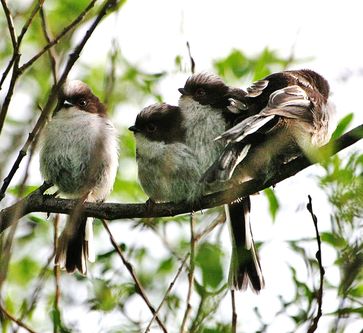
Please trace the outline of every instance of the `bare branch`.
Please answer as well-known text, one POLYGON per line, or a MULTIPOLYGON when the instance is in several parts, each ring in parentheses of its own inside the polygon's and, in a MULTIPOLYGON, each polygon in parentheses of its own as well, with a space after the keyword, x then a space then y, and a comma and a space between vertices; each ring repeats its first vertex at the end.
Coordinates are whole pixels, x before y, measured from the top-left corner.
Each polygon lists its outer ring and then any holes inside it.
POLYGON ((10 10, 7 5, 6 0, 1 0, 1 1, 5 16, 7 20, 8 28, 12 43, 12 44, 14 51, 17 47, 17 41, 15 29, 13 19, 10 10))
POLYGON ((233 289, 231 290, 231 294, 232 312, 232 326, 231 324, 232 330, 231 328, 232 333, 236 333, 237 331, 237 314, 236 310, 235 295, 235 290, 233 289))
MULTIPOLYGON (((241 197, 253 194, 266 188, 276 184, 296 174, 314 163, 304 157, 300 157, 288 163, 280 169, 278 174, 267 182, 259 180, 252 180, 233 187, 227 191, 223 191, 210 194, 201 198, 197 207, 192 207, 188 204, 183 202, 177 204, 173 203, 162 203, 153 205, 152 210, 147 204, 91 203, 85 202, 83 214, 89 217, 93 217, 110 220, 133 218, 174 216, 187 213, 191 211, 210 208, 229 203, 241 197)), ((77 200, 62 199, 41 195, 51 186, 48 184, 43 184, 40 188, 15 204, 0 211, 0 233, 10 226, 13 214, 17 211, 18 207, 22 207, 20 217, 32 212, 40 212, 69 214, 75 207, 77 200)), ((363 136, 363 125, 360 125, 333 142, 321 148, 321 152, 326 157, 331 156, 360 140, 363 136)))
POLYGON ((313 211, 312 202, 311 196, 309 194, 309 203, 307 204, 307 208, 310 213, 315 227, 318 250, 316 253, 316 257, 319 265, 320 279, 320 284, 317 293, 316 297, 318 305, 317 313, 310 326, 307 333, 311 333, 315 332, 318 326, 318 323, 322 315, 323 288, 324 282, 324 276, 325 272, 322 263, 321 241, 318 226, 318 220, 316 216, 313 211))
POLYGON ((35 16, 42 7, 44 0, 35 0, 36 4, 29 17, 22 28, 22 29, 17 39, 18 50, 20 47, 20 45, 24 36, 28 30, 28 29, 32 22, 35 16))
MULTIPOLYGON (((53 307, 54 311, 58 313, 60 312, 60 305, 59 307, 61 294, 60 281, 60 266, 58 265, 54 265, 53 272, 54 276, 55 292, 53 307)), ((57 253, 58 239, 58 226, 60 218, 60 214, 56 214, 56 215, 54 219, 54 254, 57 253)), ((54 321, 53 323, 53 333, 57 333, 58 331, 58 326, 54 321)))
POLYGON ((105 220, 101 219, 103 220, 101 220, 103 224, 105 229, 109 235, 111 243, 120 257, 127 270, 128 270, 135 284, 136 290, 137 292, 142 298, 154 316, 160 327, 164 333, 167 333, 167 330, 163 323, 160 319, 155 309, 150 302, 141 283, 135 273, 134 267, 132 265, 126 258, 118 245, 113 237, 113 236, 105 220))
POLYGON ((215 218, 214 221, 203 230, 199 232, 199 233, 195 235, 195 240, 198 241, 202 238, 207 235, 211 232, 219 225, 224 223, 226 219, 224 211, 221 214, 215 218))
POLYGON ((192 56, 191 51, 190 44, 187 40, 186 46, 187 44, 188 53, 190 61, 191 67, 191 73, 194 74, 195 72, 195 67, 196 65, 193 57, 192 56))
POLYGON ((8 22, 8 26, 10 33, 13 45, 13 56, 9 63, 9 64, 4 73, 2 80, 5 80, 7 74, 10 70, 11 66, 13 67, 12 75, 8 91, 1 109, 0 118, 0 134, 1 134, 10 103, 14 90, 17 79, 20 77, 21 73, 19 70, 20 53, 20 48, 22 40, 35 16, 43 4, 44 0, 39 0, 36 5, 22 29, 21 32, 17 38, 15 36, 15 31, 10 12, 7 6, 5 1, 2 1, 3 6, 8 22))
POLYGON ((19 326, 23 328, 27 331, 31 333, 36 333, 35 331, 30 328, 20 320, 17 319, 5 309, 1 303, 0 301, 0 310, 7 318, 15 323, 19 326))
POLYGON ((165 302, 173 287, 176 281, 180 275, 187 260, 190 254, 191 253, 187 253, 187 254, 184 258, 179 268, 178 269, 176 274, 174 278, 170 284, 160 304, 156 310, 156 311, 149 323, 146 329, 145 328, 145 333, 149 332, 150 330, 151 325, 154 320, 156 316, 159 312, 161 308, 165 302))
MULTIPOLYGON (((49 58, 51 66, 53 79, 54 84, 58 83, 57 82, 57 59, 56 61, 57 56, 54 48, 50 48, 48 51, 49 58)), ((45 14, 43 7, 40 10, 41 24, 43 33, 46 40, 48 44, 51 43, 51 39, 45 14)))
POLYGON ((20 54, 19 54, 17 49, 15 49, 14 52, 13 60, 11 60, 13 69, 10 83, 9 88, 1 108, 0 117, 0 134, 1 134, 4 124, 5 120, 14 90, 16 82, 19 76, 18 69, 20 58, 20 54))
POLYGON ((46 52, 55 45, 59 43, 60 40, 72 30, 81 22, 82 22, 87 13, 94 7, 95 3, 98 0, 92 0, 84 10, 66 27, 63 29, 61 33, 46 45, 45 45, 43 49, 41 50, 27 62, 22 65, 19 69, 22 73, 23 72, 27 69, 46 52))
POLYGON ((194 282, 195 260, 195 250, 196 244, 194 228, 195 228, 195 217, 193 213, 191 213, 190 218, 190 231, 191 235, 190 238, 190 259, 189 263, 188 282, 188 291, 186 301, 186 307, 183 318, 180 330, 180 333, 188 332, 186 330, 187 323, 192 309, 191 301, 192 293, 194 286, 194 282))

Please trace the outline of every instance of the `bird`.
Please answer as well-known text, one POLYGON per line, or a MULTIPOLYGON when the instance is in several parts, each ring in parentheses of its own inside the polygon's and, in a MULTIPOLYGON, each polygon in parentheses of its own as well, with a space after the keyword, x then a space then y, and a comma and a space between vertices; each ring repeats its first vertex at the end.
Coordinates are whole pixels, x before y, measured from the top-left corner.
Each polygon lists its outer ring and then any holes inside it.
MULTIPOLYGON (((264 182, 268 181, 286 163, 303 154, 314 157, 313 150, 328 142, 332 128, 331 123, 334 113, 334 107, 329 99, 329 84, 320 74, 308 69, 292 70, 274 73, 261 80, 257 81, 247 88, 247 94, 239 100, 232 100, 229 109, 237 109, 232 112, 239 112, 247 109, 250 116, 243 119, 215 139, 224 143, 224 147, 220 155, 201 178, 208 184, 219 183, 234 185, 242 183, 252 179, 260 179, 264 182)), ((246 274, 236 274, 233 281, 243 288, 247 282, 248 270, 246 274)), ((252 240, 247 240, 244 245, 255 252, 252 240)), ((247 266, 239 263, 240 256, 235 256, 238 265, 243 270, 247 266)), ((241 248, 236 241, 237 249, 241 248)))
MULTIPOLYGON (((216 160, 223 151, 225 144, 224 140, 214 140, 219 136, 238 122, 252 115, 253 109, 248 109, 244 103, 247 92, 242 89, 226 85, 220 77, 213 73, 203 72, 194 74, 187 79, 183 88, 178 88, 181 94, 178 104, 184 116, 184 126, 186 130, 186 144, 192 149, 200 163, 201 169, 205 172, 216 160)), ((265 284, 260 263, 254 242, 250 222, 251 201, 248 195, 224 206, 227 220, 230 227, 231 234, 232 252, 228 280, 232 289, 245 290, 248 284, 257 293, 263 288, 265 284)), ((221 181, 217 186, 210 186, 208 182, 200 182, 205 193, 226 189, 221 181)))
POLYGON ((303 154, 313 158, 315 149, 327 143, 330 139, 334 114, 334 107, 329 98, 329 83, 320 74, 308 69, 288 70, 272 74, 252 84, 247 90, 247 94, 239 101, 232 101, 229 108, 243 109, 247 108, 252 115, 244 119, 214 139, 226 143, 223 151, 213 164, 203 176, 203 180, 209 183, 217 181, 224 182, 231 180, 235 183, 241 183, 253 179, 262 179, 266 181, 274 175, 278 167, 303 154))
MULTIPOLYGON (((182 94, 176 107, 165 103, 151 105, 146 107, 138 114, 134 125, 128 128, 135 133, 136 145, 136 155, 140 184, 149 198, 148 202, 162 202, 171 201, 176 202, 187 201, 193 207, 198 206, 198 199, 203 195, 218 190, 204 185, 200 180, 206 169, 212 164, 222 151, 224 145, 220 142, 213 141, 215 137, 231 127, 235 119, 241 117, 239 109, 235 114, 227 109, 230 103, 229 99, 233 97, 236 102, 246 94, 243 90, 225 85, 221 78, 211 73, 201 72, 188 78, 183 88, 178 89, 182 94)), ((232 230, 241 234, 235 236, 238 240, 239 244, 244 242, 246 229, 242 227, 249 208, 249 199, 245 198, 240 201, 225 207, 228 218, 232 220, 235 226, 232 230)), ((260 290, 263 286, 263 278, 259 264, 254 265, 251 252, 243 253, 246 259, 245 263, 253 281, 255 290, 260 290)), ((231 271, 237 269, 231 263, 231 271)), ((247 240, 252 239, 249 235, 247 240)))
MULTIPOLYGON (((81 204, 85 201, 96 202, 103 202, 112 190, 118 167, 118 136, 114 126, 108 117, 106 107, 84 82, 77 80, 69 80, 63 85, 60 92, 58 105, 53 116, 42 133, 40 144, 40 171, 45 181, 57 186, 59 192, 70 198, 79 198, 81 204)), ((92 220, 83 216, 80 208, 75 210, 68 219, 64 229, 59 238, 55 258, 55 264, 71 273, 77 270, 82 274, 87 274, 87 259, 94 262, 95 256, 93 242, 92 220)))
POLYGON ((138 167, 138 178, 143 189, 149 197, 150 203, 157 202, 180 202, 184 200, 193 204, 202 194, 201 186, 199 182, 204 170, 200 168, 199 162, 191 148, 185 144, 186 136, 186 130, 183 125, 184 121, 183 115, 179 107, 164 103, 156 103, 146 107, 138 114, 134 125, 128 128, 134 133, 136 142, 136 159, 138 167))

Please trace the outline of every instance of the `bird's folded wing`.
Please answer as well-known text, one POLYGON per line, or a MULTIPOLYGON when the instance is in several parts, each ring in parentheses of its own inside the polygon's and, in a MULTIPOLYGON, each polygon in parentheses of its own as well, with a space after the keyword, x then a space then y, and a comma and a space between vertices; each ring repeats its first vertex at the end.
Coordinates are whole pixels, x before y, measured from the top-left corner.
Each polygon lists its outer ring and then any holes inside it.
POLYGON ((275 122, 274 118, 277 116, 288 118, 301 119, 302 121, 311 122, 313 116, 311 110, 311 102, 305 91, 301 87, 294 85, 277 90, 271 94, 267 106, 258 114, 249 117, 222 134, 215 139, 224 139, 228 142, 240 142, 248 136, 258 132, 265 132, 272 129, 269 123, 273 126, 275 122))

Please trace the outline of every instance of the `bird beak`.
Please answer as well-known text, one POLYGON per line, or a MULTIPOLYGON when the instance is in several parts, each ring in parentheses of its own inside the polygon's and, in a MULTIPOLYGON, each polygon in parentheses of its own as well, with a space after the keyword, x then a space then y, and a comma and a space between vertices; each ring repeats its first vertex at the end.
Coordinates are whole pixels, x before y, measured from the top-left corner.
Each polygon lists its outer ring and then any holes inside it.
POLYGON ((65 100, 63 104, 64 109, 65 108, 69 108, 74 106, 74 104, 70 102, 65 100))
POLYGON ((75 105, 68 101, 66 101, 66 100, 62 98, 61 100, 60 98, 56 107, 55 112, 56 113, 62 109, 65 108, 69 108, 75 105))
POLYGON ((141 132, 141 130, 137 128, 137 127, 133 125, 134 126, 129 127, 128 129, 133 132, 135 133, 140 132, 141 132))
POLYGON ((184 88, 179 88, 178 91, 183 95, 187 95, 187 94, 184 88))

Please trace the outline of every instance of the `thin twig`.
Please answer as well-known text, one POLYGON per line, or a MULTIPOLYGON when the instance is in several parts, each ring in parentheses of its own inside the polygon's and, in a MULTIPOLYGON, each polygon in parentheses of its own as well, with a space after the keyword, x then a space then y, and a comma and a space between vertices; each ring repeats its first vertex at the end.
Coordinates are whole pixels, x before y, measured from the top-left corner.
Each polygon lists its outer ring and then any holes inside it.
POLYGON ((97 0, 92 0, 84 10, 67 26, 62 30, 62 32, 46 45, 34 56, 28 61, 22 65, 19 69, 22 73, 23 72, 27 69, 46 52, 55 45, 59 43, 59 41, 79 24, 83 20, 86 15, 94 6, 97 0))
MULTIPOLYGON (((61 293, 60 284, 60 266, 58 265, 54 265, 53 272, 54 274, 55 294, 53 306, 54 310, 58 313, 60 312, 60 308, 59 305, 61 293)), ((58 215, 57 213, 54 219, 54 253, 57 253, 58 241, 58 228, 60 217, 59 213, 58 215)), ((53 333, 58 333, 58 327, 59 327, 53 320, 53 333)))
POLYGON ((312 199, 310 195, 308 196, 309 202, 307 208, 311 215, 314 224, 316 235, 317 242, 318 246, 318 250, 316 253, 316 258, 318 262, 319 266, 320 278, 320 283, 316 298, 318 305, 317 313, 310 326, 307 333, 311 333, 315 332, 318 326, 318 323, 322 315, 323 290, 325 269, 324 271, 322 262, 321 241, 319 232, 318 227, 318 220, 316 216, 313 211, 312 203, 312 199))
POLYGON ((232 311, 232 323, 231 327, 232 329, 232 333, 236 333, 237 331, 237 314, 236 310, 235 295, 235 290, 232 289, 231 291, 231 295, 232 311))
POLYGON ((150 328, 156 316, 159 312, 161 308, 165 302, 171 291, 176 281, 180 275, 185 264, 190 254, 191 253, 187 253, 187 254, 184 258, 179 268, 178 269, 176 274, 174 278, 170 284, 160 304, 156 310, 156 311, 149 323, 146 329, 145 328, 145 333, 149 332, 150 330, 150 328))
POLYGON ((194 213, 191 213, 190 216, 190 257, 189 265, 188 280, 188 291, 186 301, 186 307, 183 318, 180 330, 180 333, 182 333, 186 332, 186 328, 189 317, 192 309, 191 300, 194 284, 195 259, 195 252, 196 242, 194 234, 195 222, 195 218, 194 213))
POLYGON ((192 57, 190 45, 188 41, 187 40, 186 46, 187 44, 188 53, 191 65, 191 73, 194 74, 195 72, 195 67, 196 65, 193 57, 192 57))
POLYGON ((31 333, 36 333, 35 331, 30 328, 20 320, 16 318, 6 310, 0 302, 0 311, 10 320, 15 323, 19 326, 23 328, 27 331, 31 333))
POLYGON ((225 215, 226 214, 222 213, 214 219, 214 221, 203 230, 199 232, 199 233, 195 235, 195 241, 199 241, 200 239, 204 237, 216 228, 219 224, 223 224, 225 221, 225 215))
MULTIPOLYGON (((42 268, 37 278, 36 287, 35 287, 31 297, 30 298, 22 308, 21 314, 19 320, 22 320, 33 311, 38 301, 40 293, 44 290, 44 281, 48 272, 48 268, 50 265, 54 257, 54 253, 52 253, 45 264, 42 268)), ((18 331, 17 330, 13 332, 15 333, 18 331)))
POLYGON ((112 41, 112 47, 110 51, 108 56, 109 60, 109 68, 108 68, 105 76, 104 91, 104 96, 103 100, 105 104, 106 105, 110 106, 111 104, 113 93, 115 88, 116 80, 116 73, 117 65, 119 61, 119 57, 120 49, 117 43, 117 41, 115 37, 112 41))
POLYGON ((9 107, 14 91, 16 82, 19 76, 18 68, 20 59, 20 55, 18 52, 18 50, 14 50, 14 57, 13 55, 14 60, 12 64, 13 71, 12 72, 11 78, 8 90, 1 108, 0 115, 0 134, 1 134, 5 121, 5 120, 9 107))
MULTIPOLYGON (((3 283, 6 278, 8 270, 8 266, 12 253, 11 249, 13 241, 18 224, 19 218, 24 207, 19 206, 17 210, 13 216, 13 222, 11 226, 10 231, 6 238, 4 248, 2 251, 1 269, 0 276, 0 294, 1 292, 3 283)), ((18 194, 19 197, 23 197, 24 192, 29 173, 30 164, 34 155, 35 146, 36 142, 35 140, 31 148, 29 158, 25 170, 24 175, 20 184, 18 194)))
POLYGON ((17 41, 15 29, 13 19, 10 10, 7 5, 6 0, 1 0, 2 5, 7 22, 8 28, 8 29, 12 43, 13 49, 16 49, 17 47, 17 41))
POLYGON ((6 5, 5 1, 3 1, 3 7, 7 18, 8 24, 8 29, 9 29, 13 45, 13 56, 11 61, 13 70, 11 79, 8 91, 5 98, 4 102, 1 108, 0 117, 0 134, 1 134, 10 103, 15 87, 16 82, 20 76, 21 72, 19 69, 20 53, 20 49, 21 43, 29 27, 35 16, 43 4, 44 0, 37 0, 36 4, 29 17, 22 28, 21 32, 17 38, 13 36, 15 32, 10 12, 6 5))
POLYGON ((35 0, 36 3, 30 15, 22 28, 22 29, 17 39, 17 44, 19 50, 20 46, 20 45, 23 39, 23 38, 28 30, 35 16, 42 7, 44 0, 35 0))
POLYGON ((150 310, 153 315, 155 315, 155 318, 163 332, 167 332, 167 330, 165 326, 156 313, 155 309, 150 302, 141 283, 138 278, 135 272, 134 268, 131 263, 127 260, 122 251, 116 242, 110 230, 106 221, 102 219, 102 223, 110 238, 111 243, 116 251, 120 257, 124 265, 129 272, 135 284, 136 290, 137 292, 142 298, 150 310))
MULTIPOLYGON (((50 48, 48 51, 49 58, 51 66, 53 79, 53 83, 56 84, 57 82, 57 56, 54 48, 50 48)), ((51 43, 51 39, 49 30, 44 11, 44 10, 43 6, 40 10, 41 24, 43 33, 46 40, 48 44, 51 43)))

